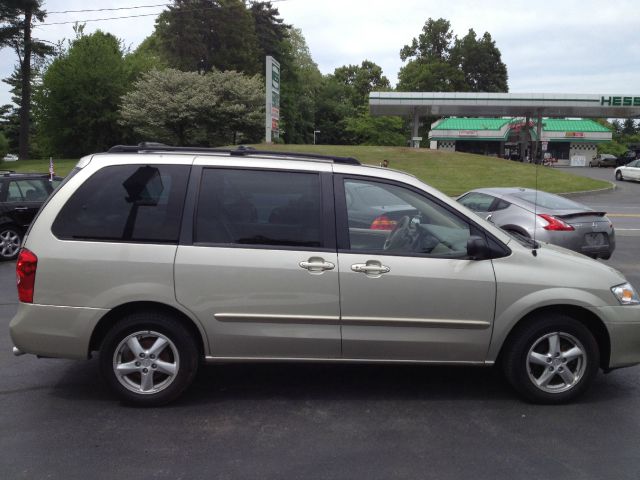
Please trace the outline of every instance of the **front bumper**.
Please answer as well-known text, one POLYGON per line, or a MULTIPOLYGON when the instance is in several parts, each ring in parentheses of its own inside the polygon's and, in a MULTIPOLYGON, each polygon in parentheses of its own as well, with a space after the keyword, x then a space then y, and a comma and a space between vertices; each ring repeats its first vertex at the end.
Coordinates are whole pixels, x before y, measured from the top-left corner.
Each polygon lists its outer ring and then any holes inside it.
POLYGON ((640 305, 635 306, 617 306, 601 307, 597 308, 595 312, 600 318, 605 319, 605 325, 609 333, 611 350, 608 368, 618 368, 633 365, 640 363, 640 305))
POLYGON ((87 358, 89 353, 89 344, 92 333, 99 320, 108 310, 104 309, 31 304, 20 303, 16 314, 10 322, 10 335, 14 344, 20 352, 28 353, 48 357, 71 358, 87 358))

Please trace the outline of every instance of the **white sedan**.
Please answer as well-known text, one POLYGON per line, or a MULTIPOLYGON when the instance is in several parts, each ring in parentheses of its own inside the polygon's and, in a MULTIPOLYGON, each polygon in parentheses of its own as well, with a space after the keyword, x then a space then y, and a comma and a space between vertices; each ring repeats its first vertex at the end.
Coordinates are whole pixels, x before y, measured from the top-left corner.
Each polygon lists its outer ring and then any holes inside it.
POLYGON ((615 172, 615 176, 616 180, 620 181, 625 180, 640 180, 640 159, 638 159, 633 161, 626 165, 616 168, 615 172))

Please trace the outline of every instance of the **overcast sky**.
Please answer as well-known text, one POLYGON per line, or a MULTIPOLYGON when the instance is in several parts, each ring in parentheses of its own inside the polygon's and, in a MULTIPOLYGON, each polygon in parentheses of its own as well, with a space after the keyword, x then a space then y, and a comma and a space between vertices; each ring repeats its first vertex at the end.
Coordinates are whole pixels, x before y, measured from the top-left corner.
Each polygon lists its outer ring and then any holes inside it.
MULTIPOLYGON (((640 26, 637 0, 540 0, 536 1, 504 0, 278 0, 274 2, 285 22, 302 30, 312 54, 322 73, 331 73, 337 67, 348 64, 358 64, 367 58, 382 67, 385 75, 395 84, 402 63, 398 51, 419 34, 428 17, 449 19, 456 35, 464 36, 471 27, 480 35, 486 31, 491 34, 501 52, 509 73, 509 88, 511 92, 552 93, 640 94, 640 26)), ((84 9, 111 8, 161 4, 164 0, 45 0, 44 7, 49 13, 45 23, 159 13, 163 7, 98 12, 58 13, 53 12, 84 9)), ((86 23, 86 34, 98 29, 112 33, 134 48, 153 31, 155 16, 86 23)), ((34 37, 53 42, 73 37, 72 25, 40 26, 34 29, 34 37)), ((0 79, 9 76, 17 60, 12 50, 0 50, 0 79)), ((0 83, 0 105, 10 102, 6 84, 0 83)))

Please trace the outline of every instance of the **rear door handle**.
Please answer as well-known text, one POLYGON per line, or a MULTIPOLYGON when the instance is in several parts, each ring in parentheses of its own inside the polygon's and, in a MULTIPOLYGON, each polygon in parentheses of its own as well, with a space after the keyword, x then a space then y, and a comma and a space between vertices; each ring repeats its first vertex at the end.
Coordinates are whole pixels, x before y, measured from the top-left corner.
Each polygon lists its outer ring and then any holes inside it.
POLYGON ((313 274, 320 274, 327 270, 332 270, 335 268, 335 264, 331 262, 326 261, 320 257, 312 257, 305 261, 301 261, 299 264, 300 267, 307 270, 313 274))
POLYGON ((15 207, 14 210, 17 211, 23 211, 28 210, 29 207, 15 207))
POLYGON ((374 261, 369 261, 364 264, 353 264, 351 267, 352 271, 359 273, 364 273, 367 275, 375 276, 379 276, 390 271, 390 268, 381 264, 380 262, 374 261))

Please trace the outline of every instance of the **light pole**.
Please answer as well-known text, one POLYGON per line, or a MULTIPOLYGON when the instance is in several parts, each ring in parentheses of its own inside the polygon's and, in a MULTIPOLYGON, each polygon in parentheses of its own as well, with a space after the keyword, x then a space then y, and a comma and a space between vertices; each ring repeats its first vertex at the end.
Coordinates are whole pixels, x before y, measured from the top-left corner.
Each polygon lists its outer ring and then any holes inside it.
POLYGON ((314 130, 313 135, 313 143, 315 146, 316 142, 316 134, 322 133, 318 130, 314 130))

